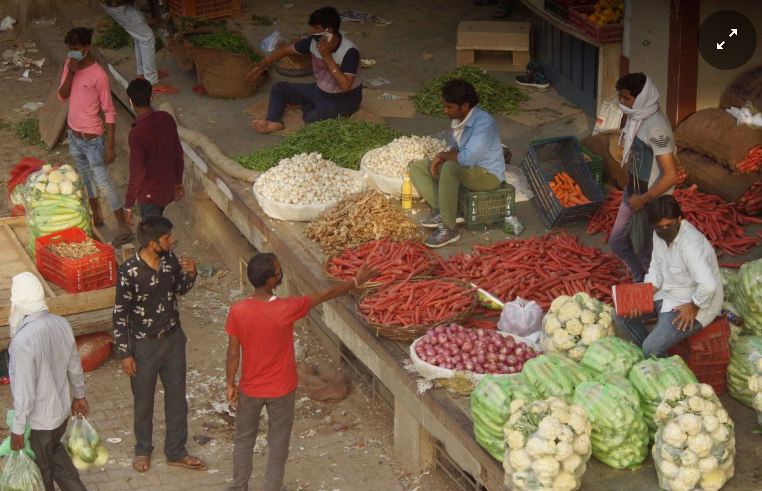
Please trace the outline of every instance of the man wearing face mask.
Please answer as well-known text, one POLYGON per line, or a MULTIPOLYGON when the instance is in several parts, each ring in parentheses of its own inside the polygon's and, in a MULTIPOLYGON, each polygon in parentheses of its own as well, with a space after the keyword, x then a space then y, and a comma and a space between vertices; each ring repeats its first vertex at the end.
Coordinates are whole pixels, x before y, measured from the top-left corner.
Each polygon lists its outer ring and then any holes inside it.
POLYGON ((257 132, 270 133, 284 129, 282 118, 288 104, 301 106, 304 123, 310 123, 354 114, 359 108, 362 98, 362 80, 360 70, 360 54, 355 44, 339 32, 341 19, 337 10, 331 6, 314 11, 309 18, 312 36, 294 44, 278 48, 267 56, 247 75, 247 79, 253 81, 280 59, 289 55, 311 55, 313 71, 317 84, 305 84, 278 82, 273 85, 271 92, 267 118, 263 120, 253 120, 252 125, 257 132))
POLYGON ((134 399, 134 432, 137 440, 133 468, 140 473, 148 471, 151 463, 154 402, 157 377, 161 377, 165 401, 166 436, 164 450, 168 465, 200 470, 207 469, 204 461, 188 454, 186 447, 188 432, 187 420, 188 408, 186 398, 186 337, 181 327, 177 298, 191 290, 196 277, 196 267, 193 260, 183 256, 179 259, 170 249, 175 242, 171 234, 173 224, 165 217, 149 216, 138 225, 138 235, 141 247, 137 254, 123 263, 118 272, 113 319, 114 336, 123 371, 129 376, 134 399))
POLYGON ((262 253, 251 257, 247 267, 247 276, 255 290, 253 295, 231 306, 225 328, 229 336, 227 355, 227 394, 229 402, 237 408, 235 445, 233 455, 233 479, 228 491, 247 491, 252 472, 253 449, 256 443, 261 411, 266 406, 269 421, 268 434, 269 451, 267 468, 264 480, 264 491, 282 491, 285 465, 288 458, 290 435, 294 419, 295 395, 298 379, 295 360, 293 330, 295 321, 305 317, 311 308, 360 286, 370 279, 378 275, 377 271, 360 268, 355 278, 302 297, 277 298, 273 292, 283 281, 282 267, 274 254, 262 253), (235 379, 241 364, 241 379, 237 387, 235 379))
POLYGON ((127 90, 130 105, 139 116, 133 121, 129 136, 130 158, 130 177, 124 203, 125 220, 133 226, 133 208, 136 203, 140 208, 140 217, 144 218, 152 215, 163 216, 164 210, 170 203, 181 200, 185 193, 183 184, 184 162, 183 151, 178 134, 177 125, 172 116, 163 111, 155 111, 151 108, 152 92, 151 84, 145 79, 136 79, 129 83, 127 90))
POLYGON ((653 240, 653 255, 645 282, 653 285, 654 297, 654 313, 646 315, 634 311, 627 317, 615 316, 615 323, 619 331, 642 349, 646 359, 653 355, 660 358, 666 356, 669 348, 711 323, 720 312, 723 300, 723 287, 716 255, 711 244, 684 216, 677 201, 670 195, 664 195, 653 200, 646 205, 648 221, 655 230, 653 240), (651 334, 646 330, 643 320, 657 318, 657 323, 651 334))
POLYGON ((650 79, 642 73, 629 73, 615 84, 619 95, 619 106, 627 117, 627 122, 622 132, 619 144, 624 144, 622 166, 628 165, 630 179, 625 191, 610 238, 611 249, 626 265, 636 283, 642 282, 651 261, 652 231, 642 211, 648 202, 664 194, 671 194, 678 179, 674 154, 675 146, 670 122, 659 110, 659 91, 650 79))

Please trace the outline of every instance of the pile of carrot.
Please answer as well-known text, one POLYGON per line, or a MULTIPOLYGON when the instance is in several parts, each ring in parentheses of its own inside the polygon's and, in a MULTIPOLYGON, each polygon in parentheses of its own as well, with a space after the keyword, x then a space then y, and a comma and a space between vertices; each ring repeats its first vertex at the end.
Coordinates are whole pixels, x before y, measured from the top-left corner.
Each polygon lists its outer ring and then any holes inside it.
POLYGON ((590 203, 590 200, 585 197, 581 190, 579 185, 565 172, 561 172, 554 177, 554 181, 549 182, 549 185, 555 195, 564 207, 570 207, 590 203))
MULTIPOLYGON (((680 205, 686 219, 698 229, 718 251, 717 257, 721 257, 725 254, 732 256, 745 254, 752 246, 759 245, 759 236, 753 237, 747 236, 742 227, 755 223, 762 223, 760 219, 742 215, 732 203, 727 203, 717 196, 711 195, 697 191, 697 187, 694 185, 688 188, 676 190, 673 195, 680 205)), ((600 231, 604 231, 604 239, 608 239, 614 224, 614 220, 622 198, 622 191, 613 191, 608 196, 591 220, 587 233, 592 235, 600 231)))
POLYGON ((749 216, 759 216, 762 212, 762 182, 755 182, 740 198, 736 206, 739 212, 749 216))
POLYGON ((345 280, 353 278, 362 265, 367 263, 368 267, 380 271, 381 275, 373 279, 374 282, 386 283, 420 275, 426 272, 436 261, 436 256, 425 248, 422 244, 409 241, 399 242, 392 242, 386 239, 373 241, 354 249, 347 248, 342 254, 333 257, 328 262, 326 271, 331 275, 339 279, 345 280))
POLYGON ((745 159, 737 164, 737 168, 741 174, 756 172, 762 167, 762 145, 756 145, 749 151, 745 159))
POLYGON ((441 261, 434 271, 434 275, 459 278, 479 286, 503 302, 513 301, 518 295, 524 299, 536 301, 545 311, 555 298, 562 295, 572 295, 578 292, 585 292, 603 301, 611 302, 611 286, 628 281, 626 270, 620 260, 610 253, 603 253, 600 249, 580 243, 575 236, 569 236, 564 230, 526 239, 498 242, 489 247, 475 244, 473 254, 459 253, 441 261))
POLYGON ((460 283, 445 282, 440 280, 409 281, 407 279, 389 286, 383 287, 371 295, 363 299, 359 306, 359 311, 373 321, 381 324, 393 326, 405 326, 420 325, 444 321, 468 309, 474 301, 473 294, 476 288, 467 289, 460 283))
POLYGON ((687 179, 687 172, 685 168, 683 167, 678 167, 677 170, 678 175, 678 179, 675 185, 678 186, 684 184, 687 179))

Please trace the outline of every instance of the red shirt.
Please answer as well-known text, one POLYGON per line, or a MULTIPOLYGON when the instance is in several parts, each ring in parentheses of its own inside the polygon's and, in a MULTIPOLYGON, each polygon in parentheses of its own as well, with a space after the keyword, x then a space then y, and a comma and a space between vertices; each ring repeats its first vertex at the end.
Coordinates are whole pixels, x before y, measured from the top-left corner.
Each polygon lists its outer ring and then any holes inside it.
POLYGON ((135 204, 151 204, 157 206, 166 206, 174 201, 175 185, 183 183, 184 162, 183 151, 178 134, 177 125, 172 116, 165 112, 149 110, 134 120, 129 135, 130 159, 130 176, 124 206, 130 208, 135 204))
POLYGON ((273 398, 282 397, 297 389, 298 381, 295 359, 293 333, 293 323, 306 316, 311 306, 311 301, 308 296, 272 300, 268 303, 248 298, 231 305, 225 328, 227 333, 238 338, 243 352, 241 369, 242 373, 239 383, 239 391, 252 398, 273 398))

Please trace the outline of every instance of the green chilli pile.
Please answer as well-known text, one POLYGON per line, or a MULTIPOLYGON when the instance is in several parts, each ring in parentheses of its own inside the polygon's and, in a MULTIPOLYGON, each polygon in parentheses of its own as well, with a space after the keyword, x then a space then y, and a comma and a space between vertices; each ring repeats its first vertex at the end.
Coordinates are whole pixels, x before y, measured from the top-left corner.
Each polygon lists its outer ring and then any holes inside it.
POLYGON ((449 71, 444 74, 425 83, 420 87, 413 98, 417 111, 426 115, 444 117, 442 101, 442 89, 445 83, 453 79, 462 79, 472 84, 475 88, 480 100, 479 107, 492 114, 514 114, 518 113, 520 102, 528 100, 529 96, 516 87, 498 80, 487 74, 481 69, 471 66, 462 66, 449 71))
POLYGON ((402 136, 401 132, 393 130, 385 125, 342 117, 308 124, 287 136, 278 144, 258 150, 247 156, 239 156, 234 159, 246 168, 258 171, 264 171, 275 166, 282 160, 301 154, 320 153, 323 159, 329 160, 341 167, 358 170, 362 156, 368 151, 385 145, 402 136))
POLYGON ((185 39, 190 42, 193 46, 216 49, 232 53, 241 54, 247 56, 252 62, 257 63, 262 60, 262 56, 253 50, 246 39, 241 36, 225 30, 221 30, 212 33, 194 34, 185 35, 185 39))

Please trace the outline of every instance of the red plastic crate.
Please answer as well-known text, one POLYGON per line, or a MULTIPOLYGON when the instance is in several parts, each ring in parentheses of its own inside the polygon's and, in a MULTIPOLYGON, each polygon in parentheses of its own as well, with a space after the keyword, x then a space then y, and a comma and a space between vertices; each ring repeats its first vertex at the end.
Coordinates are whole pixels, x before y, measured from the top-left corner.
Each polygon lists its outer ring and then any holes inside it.
POLYGON ((183 16, 198 19, 212 19, 221 17, 236 16, 242 15, 241 0, 169 0, 170 14, 174 17, 183 16))
POLYGON ((62 287, 69 293, 81 293, 110 287, 116 285, 116 269, 114 248, 109 245, 104 245, 96 241, 93 242, 101 252, 80 259, 74 260, 60 257, 44 247, 47 245, 62 242, 83 242, 89 237, 78 227, 73 227, 56 233, 47 235, 36 239, 35 244, 37 267, 43 277, 62 287))
POLYGON ((719 395, 726 391, 726 373, 729 362, 722 362, 724 363, 704 364, 700 364, 692 366, 689 366, 699 382, 712 386, 716 394, 719 395))
POLYGON ((603 26, 599 26, 589 21, 587 17, 596 11, 594 7, 573 7, 569 9, 568 18, 568 24, 575 27, 596 41, 602 43, 620 41, 623 39, 623 23, 603 26))
POLYGON ((667 351, 669 355, 679 355, 686 363, 700 382, 705 383, 712 386, 718 395, 726 391, 725 373, 730 360, 730 347, 729 343, 730 333, 729 323, 724 316, 717 316, 713 322, 696 334, 680 342, 667 351))

